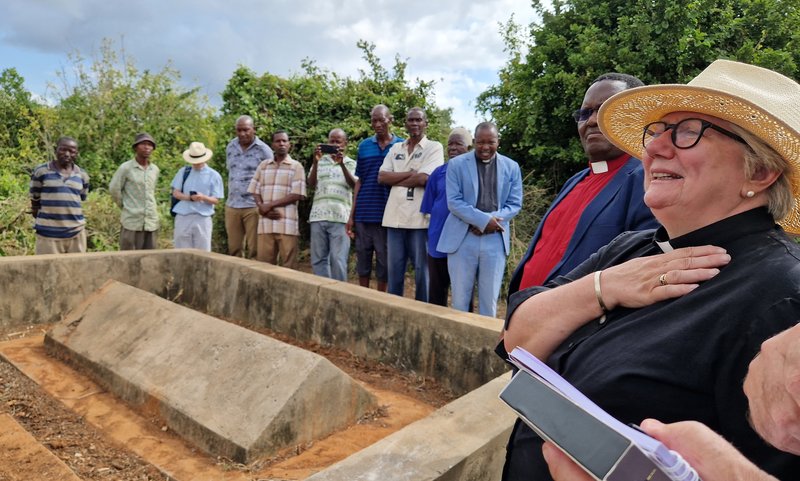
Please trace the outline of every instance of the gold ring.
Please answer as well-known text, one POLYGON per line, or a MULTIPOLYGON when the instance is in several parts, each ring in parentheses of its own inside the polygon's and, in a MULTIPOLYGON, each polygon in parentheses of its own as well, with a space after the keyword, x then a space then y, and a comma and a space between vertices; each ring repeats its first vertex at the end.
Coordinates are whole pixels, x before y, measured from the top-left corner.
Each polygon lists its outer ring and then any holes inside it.
POLYGON ((666 279, 666 273, 662 273, 658 278, 658 279, 660 286, 664 286, 668 285, 668 283, 666 279))

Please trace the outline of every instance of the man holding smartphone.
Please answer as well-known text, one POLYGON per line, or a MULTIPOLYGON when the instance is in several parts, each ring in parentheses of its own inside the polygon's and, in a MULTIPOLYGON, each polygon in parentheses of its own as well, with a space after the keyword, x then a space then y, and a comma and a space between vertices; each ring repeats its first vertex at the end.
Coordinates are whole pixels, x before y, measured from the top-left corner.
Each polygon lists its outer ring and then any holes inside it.
POLYGON ((309 220, 311 234, 310 249, 312 270, 314 274, 347 282, 350 241, 345 228, 352 207, 353 191, 357 179, 354 175, 356 167, 356 161, 346 156, 347 136, 341 128, 335 128, 329 134, 327 144, 321 144, 317 146, 307 180, 307 185, 315 190, 309 220))
POLYGON ((173 196, 180 201, 175 205, 174 248, 194 248, 210 252, 212 235, 212 217, 219 200, 224 197, 223 180, 219 173, 206 164, 212 158, 213 152, 200 142, 192 142, 187 150, 183 152, 183 158, 191 167, 188 175, 184 176, 184 168, 180 169, 174 177, 171 184, 173 196))

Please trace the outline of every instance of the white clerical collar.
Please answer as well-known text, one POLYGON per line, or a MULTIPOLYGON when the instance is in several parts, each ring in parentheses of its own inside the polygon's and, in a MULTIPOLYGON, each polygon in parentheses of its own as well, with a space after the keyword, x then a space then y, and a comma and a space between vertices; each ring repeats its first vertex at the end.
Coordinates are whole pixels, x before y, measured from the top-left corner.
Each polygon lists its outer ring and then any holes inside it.
POLYGON ((590 162, 591 169, 594 174, 600 174, 605 173, 609 171, 608 164, 606 161, 598 161, 596 162, 590 162))
POLYGON ((664 253, 673 252, 674 248, 669 242, 669 240, 664 241, 660 241, 656 240, 656 243, 662 251, 664 253))

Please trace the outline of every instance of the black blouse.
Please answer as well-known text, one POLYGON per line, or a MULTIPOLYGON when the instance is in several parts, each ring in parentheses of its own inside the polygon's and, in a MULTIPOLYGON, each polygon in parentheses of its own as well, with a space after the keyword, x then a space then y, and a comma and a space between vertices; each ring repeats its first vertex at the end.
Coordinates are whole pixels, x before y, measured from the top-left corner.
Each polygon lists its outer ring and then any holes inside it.
MULTIPOLYGON (((716 276, 685 296, 638 309, 618 308, 609 313, 605 320, 596 319, 579 328, 559 346, 548 360, 549 364, 590 398, 624 423, 638 423, 648 416, 667 423, 685 420, 698 420, 723 436, 759 467, 782 480, 795 479, 800 471, 800 458, 769 447, 750 427, 747 420, 747 400, 741 387, 749 364, 764 340, 800 322, 800 247, 777 226, 765 208, 758 208, 729 218, 675 239, 668 239, 663 229, 622 234, 570 273, 542 287, 533 287, 516 293, 509 301, 508 317, 525 300, 543 291, 575 280, 593 272, 634 258, 662 253, 661 240, 674 248, 705 245, 725 247, 732 261, 716 276)), ((528 473, 528 480, 551 480, 539 447, 532 449, 525 452, 534 458, 535 473, 528 473)))

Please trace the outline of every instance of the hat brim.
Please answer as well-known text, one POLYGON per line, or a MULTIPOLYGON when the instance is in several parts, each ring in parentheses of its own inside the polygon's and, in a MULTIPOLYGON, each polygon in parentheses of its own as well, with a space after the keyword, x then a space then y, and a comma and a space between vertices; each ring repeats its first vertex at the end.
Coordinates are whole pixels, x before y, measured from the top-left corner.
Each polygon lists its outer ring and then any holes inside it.
POLYGON ((153 146, 154 150, 156 147, 156 145, 154 141, 149 139, 143 139, 132 144, 132 148, 135 149, 138 144, 145 142, 150 142, 153 146))
POLYGON ((620 92, 605 101, 598 112, 598 125, 608 140, 622 150, 639 159, 643 153, 642 138, 644 126, 674 112, 693 112, 713 116, 730 122, 748 131, 769 145, 791 165, 793 170, 790 180, 795 204, 789 213, 780 223, 786 231, 800 235, 800 207, 796 199, 800 198, 800 134, 766 110, 740 97, 706 87, 677 84, 666 84, 639 87, 620 92))
POLYGON ((206 149, 206 152, 202 156, 198 157, 192 157, 189 152, 189 150, 183 151, 183 157, 186 162, 190 164, 198 164, 206 162, 211 159, 213 153, 210 149, 206 149))

